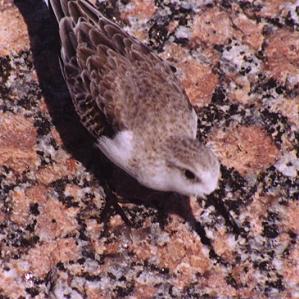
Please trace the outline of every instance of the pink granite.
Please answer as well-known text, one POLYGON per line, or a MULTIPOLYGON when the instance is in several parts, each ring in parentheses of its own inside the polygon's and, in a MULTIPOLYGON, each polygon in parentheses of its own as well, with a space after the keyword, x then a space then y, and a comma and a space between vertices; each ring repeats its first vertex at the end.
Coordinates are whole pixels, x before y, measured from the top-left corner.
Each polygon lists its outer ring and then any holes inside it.
POLYGON ((0 6, 0 298, 270 298, 299 298, 299 117, 299 32, 298 1, 221 1, 216 0, 156 1, 152 0, 104 1, 96 2, 100 10, 144 42, 161 56, 172 64, 200 118, 197 138, 213 147, 221 162, 222 178, 218 189, 205 199, 185 198, 163 195, 144 190, 121 172, 113 168, 93 146, 93 142, 77 119, 60 72, 57 57, 56 27, 46 6, 40 1, 20 1, 2 0, 0 6), (107 200, 102 183, 108 179, 117 192, 122 208, 133 224, 129 227, 115 211, 102 213, 107 200))

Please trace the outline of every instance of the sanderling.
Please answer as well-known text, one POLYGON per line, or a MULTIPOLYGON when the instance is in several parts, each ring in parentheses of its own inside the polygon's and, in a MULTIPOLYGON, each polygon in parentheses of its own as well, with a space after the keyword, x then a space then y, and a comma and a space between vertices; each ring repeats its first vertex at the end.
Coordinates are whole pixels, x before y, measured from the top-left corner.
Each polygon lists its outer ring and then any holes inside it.
POLYGON ((219 162, 213 152, 196 139, 197 125, 197 117, 182 86, 168 63, 160 58, 145 45, 127 33, 117 25, 103 16, 94 5, 85 0, 49 0, 58 23, 61 45, 61 68, 76 110, 82 123, 96 139, 98 148, 115 164, 124 170, 144 186, 155 190, 176 192, 185 195, 203 196, 211 193, 217 188, 220 172, 219 162), (107 130, 113 133, 112 137, 106 134, 107 130))

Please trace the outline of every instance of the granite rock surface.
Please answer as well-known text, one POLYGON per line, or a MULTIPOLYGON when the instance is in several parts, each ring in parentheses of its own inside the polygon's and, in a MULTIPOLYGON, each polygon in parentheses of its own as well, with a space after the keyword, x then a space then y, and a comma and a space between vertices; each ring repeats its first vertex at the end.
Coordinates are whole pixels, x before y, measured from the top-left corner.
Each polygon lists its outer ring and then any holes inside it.
POLYGON ((0 298, 243 298, 299 298, 299 31, 299 2, 295 0, 248 1, 218 0, 116 0, 95 2, 102 12, 145 43, 172 64, 199 116, 198 138, 213 147, 221 162, 222 177, 218 189, 205 199, 185 198, 156 193, 144 189, 108 162, 93 146, 94 142, 78 121, 59 69, 57 31, 54 21, 43 1, 25 0, 0 0, 0 298), (113 208, 107 209, 107 194, 105 187, 107 178, 119 198, 121 207, 133 224, 129 227, 113 208))

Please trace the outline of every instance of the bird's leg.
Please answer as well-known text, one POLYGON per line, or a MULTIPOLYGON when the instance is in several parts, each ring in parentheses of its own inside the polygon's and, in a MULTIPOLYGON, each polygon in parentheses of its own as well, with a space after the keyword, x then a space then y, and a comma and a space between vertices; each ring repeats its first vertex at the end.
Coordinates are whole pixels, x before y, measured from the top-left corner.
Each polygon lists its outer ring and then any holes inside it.
POLYGON ((243 229, 239 226, 233 217, 230 212, 227 208, 225 204, 221 199, 217 198, 213 198, 213 205, 218 213, 224 218, 226 225, 230 227, 232 231, 235 235, 241 235, 244 233, 243 229))
POLYGON ((113 192, 110 187, 106 182, 103 187, 106 195, 106 203, 104 209, 103 209, 101 214, 101 218, 104 223, 108 223, 107 222, 112 215, 114 208, 114 211, 118 214, 119 214, 122 219, 128 226, 132 227, 133 225, 132 223, 127 216, 124 211, 118 203, 118 199, 114 192, 113 192))
POLYGON ((164 229, 167 223, 167 217, 168 215, 167 210, 167 206, 166 208, 165 203, 167 203, 167 199, 171 196, 171 193, 167 193, 164 195, 166 198, 166 200, 158 200, 156 201, 156 205, 158 213, 158 218, 159 224, 162 229, 164 229))

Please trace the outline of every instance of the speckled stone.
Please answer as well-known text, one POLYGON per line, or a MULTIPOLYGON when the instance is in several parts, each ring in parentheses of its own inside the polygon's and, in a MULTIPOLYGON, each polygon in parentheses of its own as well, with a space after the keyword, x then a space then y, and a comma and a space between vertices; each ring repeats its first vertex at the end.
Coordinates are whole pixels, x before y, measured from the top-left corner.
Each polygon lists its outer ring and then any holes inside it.
POLYGON ((256 50, 259 50, 262 46, 264 39, 262 32, 263 28, 263 24, 259 23, 256 21, 250 19, 245 15, 240 12, 238 12, 238 14, 232 20, 233 25, 235 25, 237 29, 236 32, 240 36, 240 40, 247 44, 256 50))
POLYGON ((260 128, 256 126, 242 126, 238 127, 230 127, 223 131, 221 129, 211 134, 210 140, 224 165, 230 168, 234 168, 242 175, 246 175, 252 173, 256 173, 267 168, 268 167, 278 160, 279 152, 270 137, 260 128))
POLYGON ((231 22, 228 13, 216 7, 211 9, 208 9, 201 14, 196 15, 194 21, 193 27, 192 38, 195 42, 202 42, 206 43, 219 45, 220 44, 224 44, 228 39, 232 37, 233 33, 232 23, 231 22))
POLYGON ((211 63, 211 59, 216 59, 218 58, 208 56, 208 52, 203 54, 205 55, 201 60, 190 57, 187 50, 179 45, 174 44, 172 45, 168 45, 165 50, 161 55, 164 59, 168 60, 176 70, 177 75, 181 80, 183 86, 192 104, 198 107, 204 106, 210 103, 214 91, 219 81, 217 74, 212 70, 211 63))
POLYGON ((266 68, 277 81, 284 85, 291 90, 299 87, 299 72, 298 68, 299 62, 299 32, 292 32, 285 30, 277 30, 272 33, 267 42, 267 46, 265 52, 266 60, 267 58, 266 68))
POLYGON ((35 164, 38 164, 38 159, 37 155, 35 151, 36 133, 36 129, 34 127, 33 122, 27 119, 20 115, 17 115, 7 112, 0 115, 0 164, 5 165, 20 174, 35 164))
POLYGON ((200 63, 194 59, 189 59, 179 63, 179 66, 183 72, 183 78, 182 83, 190 100, 192 104, 199 107, 204 106, 210 103, 213 93, 219 81, 217 76, 212 70, 210 66, 206 64, 200 63))
POLYGON ((198 138, 213 148, 220 159, 222 176, 218 189, 205 199, 185 198, 145 190, 121 171, 113 168, 93 146, 93 141, 77 120, 60 71, 57 56, 56 28, 45 5, 40 1, 0 1, 0 298, 95 298, 255 298, 262 299, 299 298, 299 186, 299 113, 298 56, 299 4, 297 0, 244 1, 197 0, 147 1, 134 0, 97 1, 99 9, 145 43, 170 63, 184 86, 199 117, 198 138), (103 187, 106 179, 117 192, 121 206, 134 226, 130 228, 116 212, 105 209, 106 197, 103 187))
POLYGON ((11 1, 0 1, 0 56, 4 56, 7 55, 13 51, 17 52, 24 49, 29 48, 29 39, 26 33, 26 25, 19 11, 9 3, 11 1), (15 30, 11 30, 12 27, 15 30), (1 9, 3 6, 3 10, 1 9))

